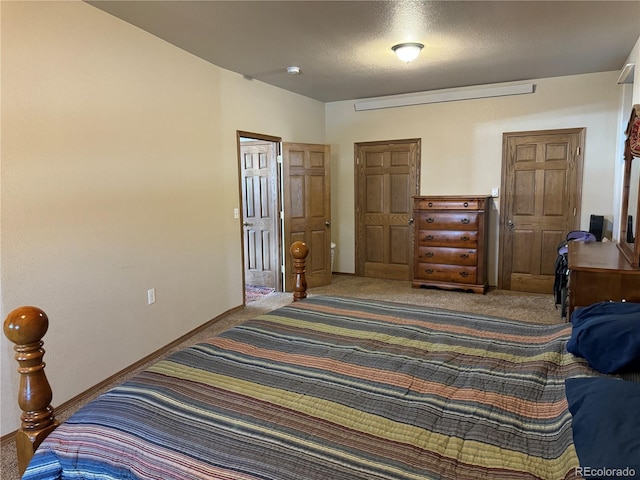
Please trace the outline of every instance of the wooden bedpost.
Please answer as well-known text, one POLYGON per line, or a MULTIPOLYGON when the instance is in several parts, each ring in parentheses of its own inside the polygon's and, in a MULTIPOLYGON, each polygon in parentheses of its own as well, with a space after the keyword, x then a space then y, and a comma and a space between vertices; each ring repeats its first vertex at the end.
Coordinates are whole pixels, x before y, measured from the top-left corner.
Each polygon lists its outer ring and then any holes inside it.
POLYGON ((309 250, 306 244, 300 241, 296 241, 291 246, 290 251, 294 259, 293 265, 294 281, 294 285, 293 302, 297 301, 307 297, 307 291, 306 293, 307 286, 305 274, 305 268, 306 264, 305 260, 308 254, 309 250))
POLYGON ((23 474, 35 450, 43 440, 58 424, 51 406, 52 392, 44 371, 45 364, 42 360, 44 353, 42 338, 48 329, 48 318, 45 312, 35 307, 25 306, 13 310, 7 317, 4 323, 4 334, 14 344, 15 358, 19 365, 20 381, 18 397, 18 404, 23 412, 21 416, 21 427, 16 434, 16 442, 19 472, 23 474))

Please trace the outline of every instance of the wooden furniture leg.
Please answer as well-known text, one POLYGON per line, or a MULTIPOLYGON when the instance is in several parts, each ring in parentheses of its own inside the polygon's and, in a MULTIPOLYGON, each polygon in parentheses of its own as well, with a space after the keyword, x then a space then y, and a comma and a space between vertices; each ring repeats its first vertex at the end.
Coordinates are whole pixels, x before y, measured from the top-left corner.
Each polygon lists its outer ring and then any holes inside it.
POLYGON ((20 382, 18 398, 18 404, 23 412, 21 416, 21 427, 16 434, 16 439, 19 473, 23 474, 33 454, 42 441, 59 423, 55 418, 53 409, 50 404, 52 397, 52 391, 44 371, 45 364, 42 360, 44 353, 42 338, 48 329, 48 318, 45 312, 35 307, 25 306, 13 310, 7 317, 4 323, 4 334, 14 344, 15 358, 19 364, 20 382))
POLYGON ((294 259, 293 265, 294 281, 294 285, 293 302, 297 301, 307 297, 307 286, 305 274, 306 266, 305 260, 308 254, 309 250, 306 244, 300 241, 296 241, 290 246, 290 251, 294 259))

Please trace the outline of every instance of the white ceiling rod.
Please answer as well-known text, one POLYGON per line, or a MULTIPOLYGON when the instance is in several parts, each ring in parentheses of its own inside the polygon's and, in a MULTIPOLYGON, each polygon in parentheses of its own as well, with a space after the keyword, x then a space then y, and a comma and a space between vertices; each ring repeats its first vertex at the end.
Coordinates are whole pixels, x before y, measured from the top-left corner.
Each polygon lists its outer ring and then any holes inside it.
POLYGON ((447 102, 465 100, 535 93, 535 85, 530 83, 528 84, 522 84, 502 86, 478 87, 472 88, 436 90, 414 94, 398 95, 369 99, 354 103, 354 107, 355 111, 360 111, 389 108, 435 103, 447 102))

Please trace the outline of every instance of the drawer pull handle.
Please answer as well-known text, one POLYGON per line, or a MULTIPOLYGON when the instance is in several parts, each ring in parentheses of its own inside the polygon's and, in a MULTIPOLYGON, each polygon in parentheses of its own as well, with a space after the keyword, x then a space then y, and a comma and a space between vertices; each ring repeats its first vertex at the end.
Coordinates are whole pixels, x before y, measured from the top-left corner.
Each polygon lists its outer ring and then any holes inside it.
POLYGON ((433 223, 435 221, 434 218, 429 217, 429 218, 426 219, 426 222, 429 223, 433 223))
POLYGON ((469 273, 465 271, 463 271, 459 273, 460 276, 465 278, 469 276, 469 273))
POLYGON ((424 271, 428 274, 433 274, 434 270, 433 272, 433 269, 427 269, 424 271))
POLYGON ((468 202, 464 202, 463 205, 465 208, 469 206, 468 202))
POLYGON ((468 259, 469 257, 469 255, 467 254, 462 253, 464 254, 460 254, 460 257, 464 259, 468 259))
POLYGON ((429 207, 432 207, 433 205, 432 201, 431 203, 430 201, 428 204, 429 207))
POLYGON ((461 221, 462 224, 468 224, 470 223, 470 219, 468 218, 463 218, 461 221))
POLYGON ((470 238, 467 236, 462 236, 461 239, 463 241, 469 241, 470 238))
POLYGON ((426 253, 425 256, 429 258, 430 258, 434 256, 434 253, 430 251, 426 253))
POLYGON ((433 235, 428 235, 425 237, 426 238, 424 239, 429 241, 434 239, 433 235))

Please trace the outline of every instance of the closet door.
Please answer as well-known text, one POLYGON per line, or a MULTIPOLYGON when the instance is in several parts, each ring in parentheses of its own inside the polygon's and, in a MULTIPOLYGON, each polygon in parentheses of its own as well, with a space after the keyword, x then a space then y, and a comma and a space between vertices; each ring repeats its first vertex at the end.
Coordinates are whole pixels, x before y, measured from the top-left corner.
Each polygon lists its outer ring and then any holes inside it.
POLYGON ((580 229, 580 206, 584 141, 584 129, 568 129, 530 132, 504 133, 503 138, 502 203, 500 210, 500 229, 499 286, 503 289, 551 294, 555 277, 555 261, 557 257, 557 247, 570 230, 580 229))
POLYGON ((360 143, 355 146, 356 167, 356 274, 361 276, 402 280, 410 280, 412 275, 413 257, 412 197, 419 194, 420 139, 360 143))

